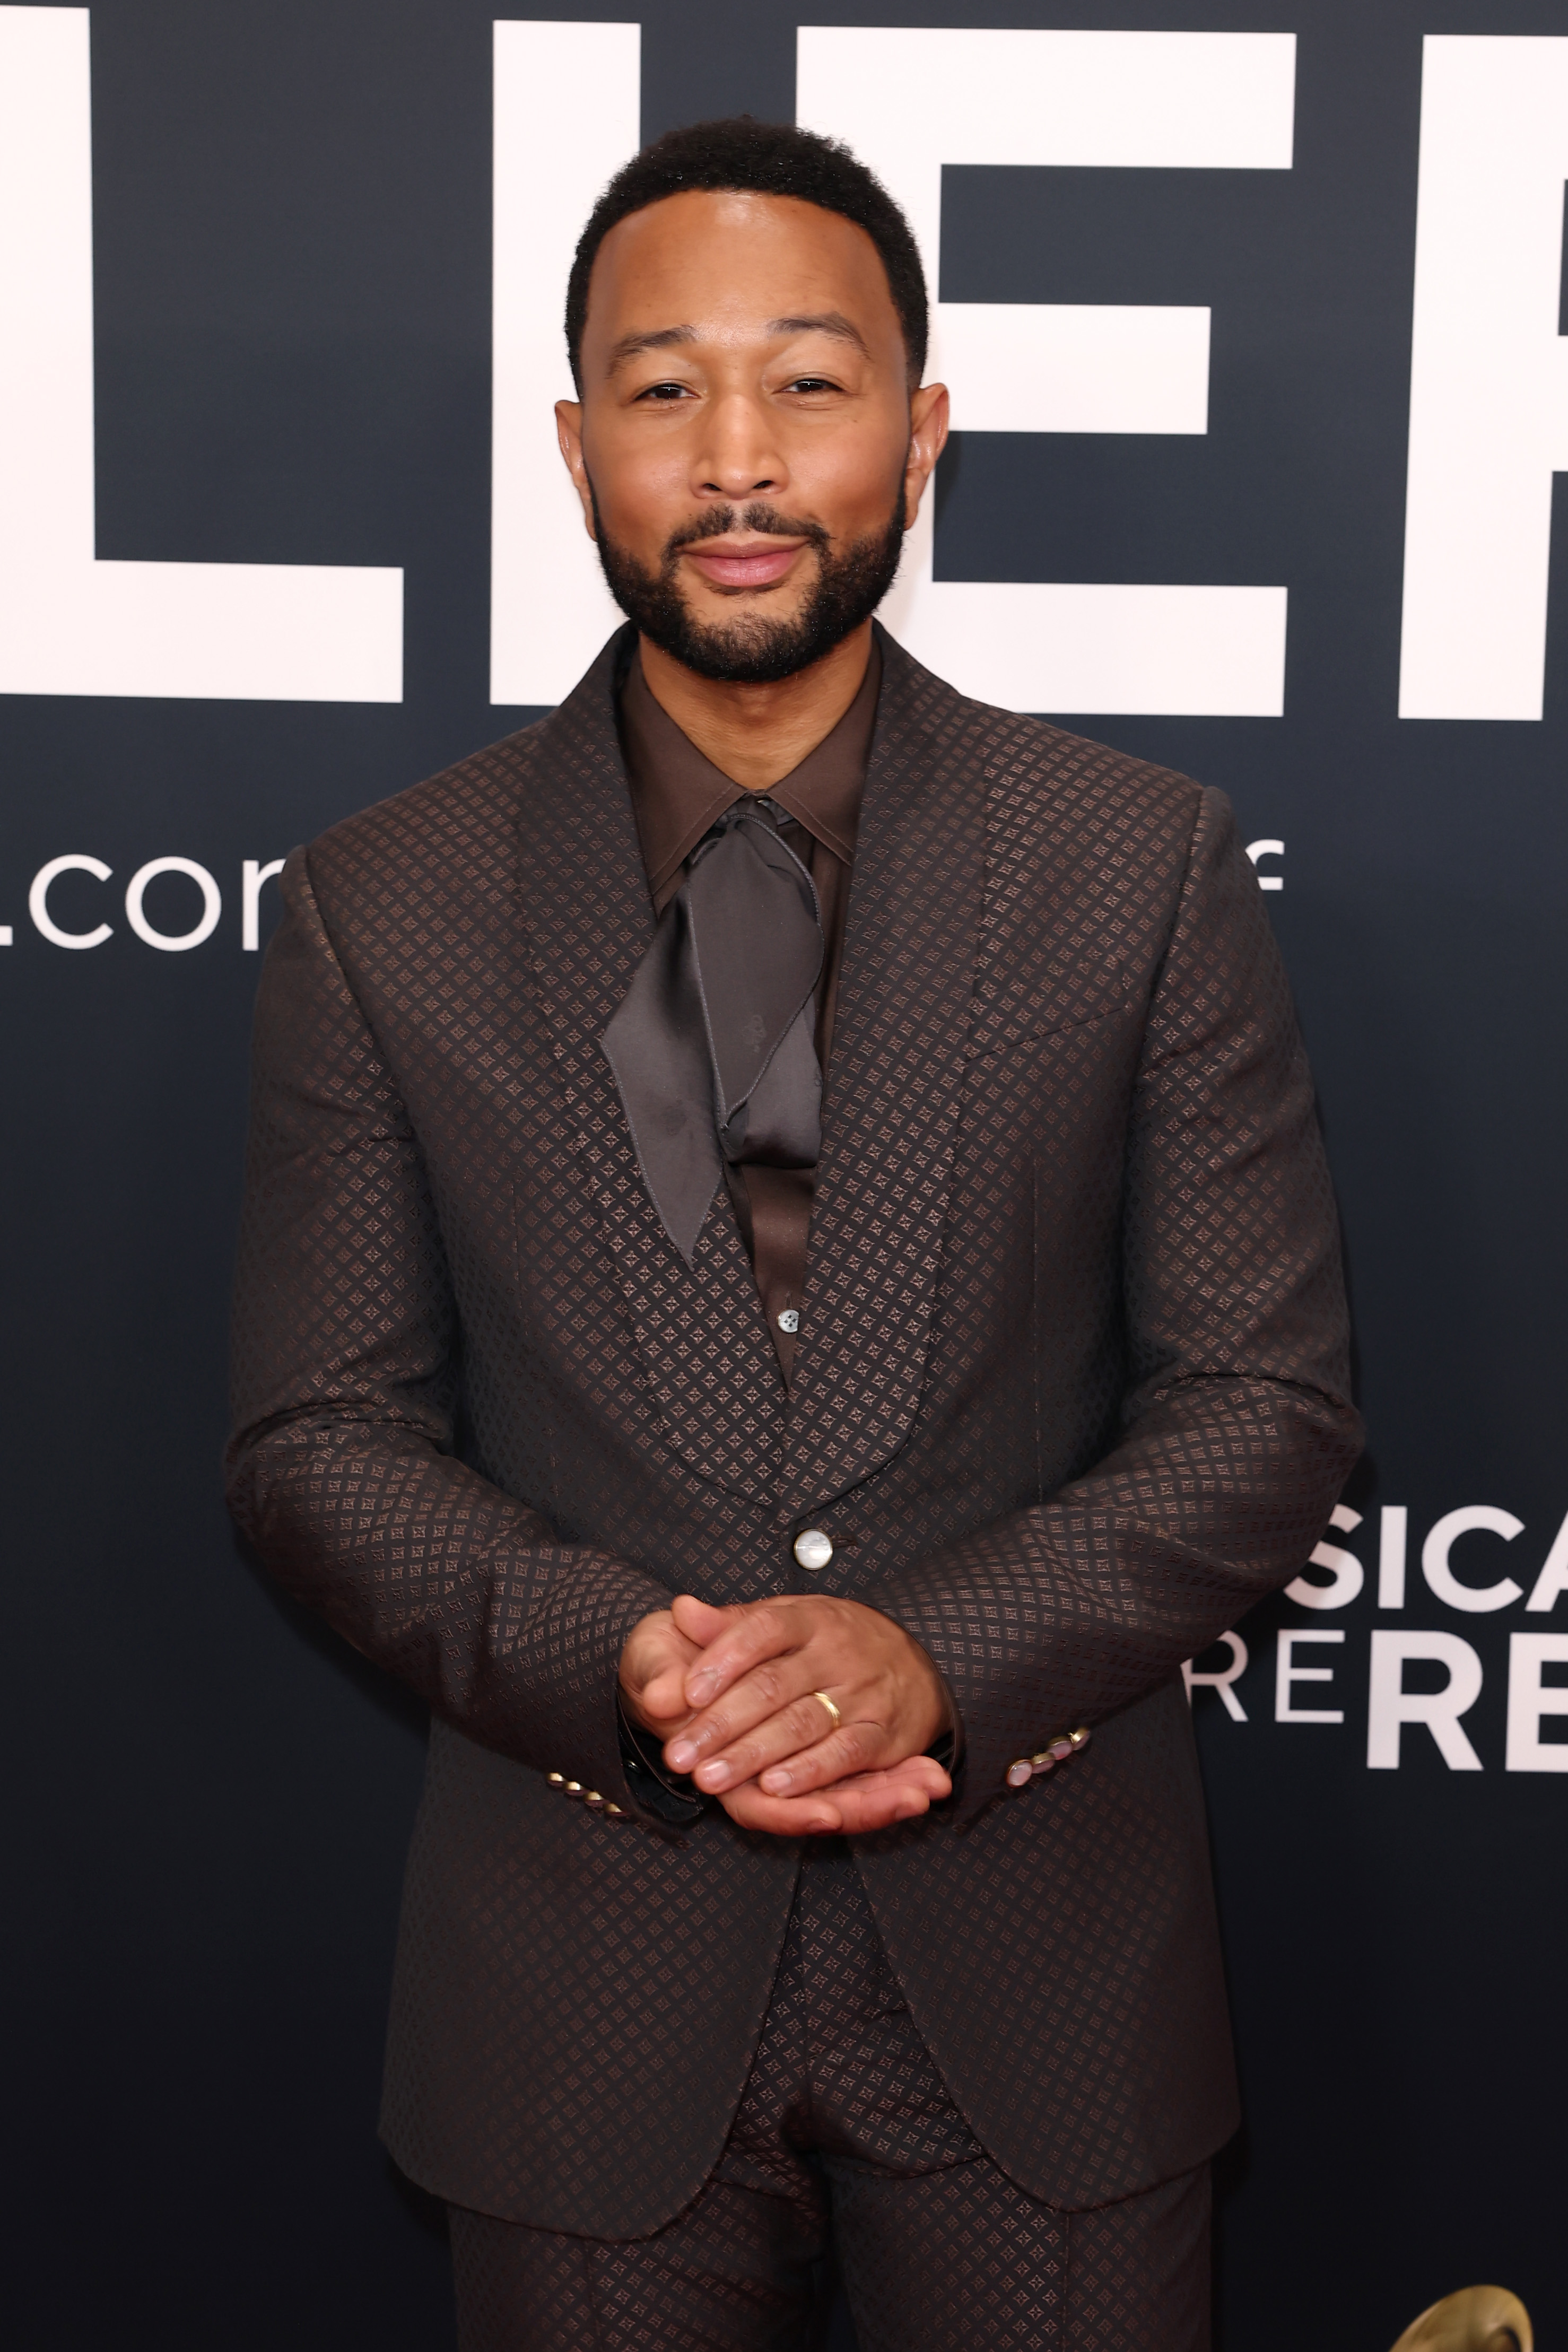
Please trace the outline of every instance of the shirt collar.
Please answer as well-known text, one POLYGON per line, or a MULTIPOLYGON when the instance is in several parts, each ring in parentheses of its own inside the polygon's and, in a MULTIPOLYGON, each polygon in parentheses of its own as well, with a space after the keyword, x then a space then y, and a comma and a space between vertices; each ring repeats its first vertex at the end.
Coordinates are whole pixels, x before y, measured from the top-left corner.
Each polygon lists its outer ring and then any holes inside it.
MULTIPOLYGON (((635 651, 619 698, 620 730, 637 833, 651 896, 657 911, 672 897, 683 863, 711 824, 747 793, 704 755, 657 701, 644 677, 639 653, 635 651)), ((876 718, 881 675, 881 655, 874 641, 865 677, 851 705, 826 739, 766 794, 846 866, 853 861, 859 814, 876 718)))

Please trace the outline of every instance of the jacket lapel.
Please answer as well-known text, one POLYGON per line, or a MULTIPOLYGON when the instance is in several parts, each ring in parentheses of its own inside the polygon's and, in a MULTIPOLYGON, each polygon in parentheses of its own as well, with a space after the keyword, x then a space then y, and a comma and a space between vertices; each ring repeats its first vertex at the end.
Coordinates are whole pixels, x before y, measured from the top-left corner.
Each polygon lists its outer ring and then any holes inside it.
POLYGON ((648 1386, 669 1442, 696 1473, 729 1491, 754 1499, 776 1494, 783 1438, 784 1396, 754 1280, 726 1193, 716 1195, 688 1268, 666 1234, 647 1193, 601 1037, 653 935, 653 920, 614 719, 613 685, 621 635, 612 640, 575 690, 533 735, 519 809, 520 878, 535 975, 580 1155, 617 1269, 648 1386))
POLYGON ((985 882, 985 715, 931 676, 880 631, 884 672, 877 730, 863 803, 839 991, 795 1381, 787 1423, 784 1505, 795 1512, 819 1506, 870 1475, 907 1440, 919 1407, 942 1250, 957 1115, 963 1094, 977 934, 985 882))

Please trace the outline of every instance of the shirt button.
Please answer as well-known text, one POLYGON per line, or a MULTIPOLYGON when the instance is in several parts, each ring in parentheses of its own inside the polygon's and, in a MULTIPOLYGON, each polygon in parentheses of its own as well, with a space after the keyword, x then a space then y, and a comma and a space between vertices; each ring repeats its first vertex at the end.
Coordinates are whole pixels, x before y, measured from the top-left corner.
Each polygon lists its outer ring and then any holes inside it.
POLYGON ((800 1319, 799 1309, 786 1308, 779 1313, 776 1318, 779 1329, 785 1334, 792 1335, 798 1333, 800 1319))
POLYGON ((820 1528, 807 1528, 795 1537, 793 1546, 793 1553, 797 1563, 809 1572, 818 1572, 826 1568, 834 1555, 834 1546, 828 1535, 820 1528))

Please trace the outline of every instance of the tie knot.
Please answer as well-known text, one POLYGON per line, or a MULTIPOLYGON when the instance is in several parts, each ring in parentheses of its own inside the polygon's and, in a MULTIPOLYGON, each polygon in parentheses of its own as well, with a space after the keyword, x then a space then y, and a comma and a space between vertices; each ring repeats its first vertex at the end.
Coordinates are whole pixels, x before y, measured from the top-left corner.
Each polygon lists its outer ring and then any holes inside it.
POLYGON ((769 799, 747 794, 744 798, 736 802, 719 817, 705 838, 718 839, 749 824, 759 824, 778 835, 785 826, 793 826, 795 821, 769 799))

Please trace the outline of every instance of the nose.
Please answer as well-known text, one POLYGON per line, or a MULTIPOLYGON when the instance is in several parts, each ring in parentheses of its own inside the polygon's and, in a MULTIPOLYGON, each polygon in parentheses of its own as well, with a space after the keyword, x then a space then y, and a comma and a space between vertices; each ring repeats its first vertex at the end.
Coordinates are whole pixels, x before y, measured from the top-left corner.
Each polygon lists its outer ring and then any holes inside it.
POLYGON ((777 445, 773 419, 766 406, 736 389, 715 399, 704 408, 705 431, 694 454, 691 488, 699 497, 737 499, 781 495, 787 483, 787 468, 777 445))

